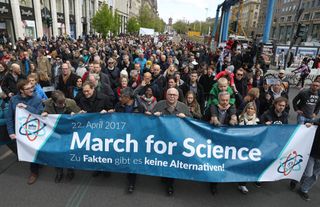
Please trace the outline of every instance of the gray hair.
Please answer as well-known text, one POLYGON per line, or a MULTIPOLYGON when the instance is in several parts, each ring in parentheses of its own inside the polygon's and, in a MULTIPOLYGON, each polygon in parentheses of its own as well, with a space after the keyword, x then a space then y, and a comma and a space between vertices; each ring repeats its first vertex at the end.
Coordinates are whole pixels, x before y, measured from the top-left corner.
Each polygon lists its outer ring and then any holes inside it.
POLYGON ((136 70, 131 70, 130 72, 130 76, 134 76, 138 75, 138 71, 136 70))
POLYGON ((122 97, 123 96, 130 97, 132 100, 134 98, 134 94, 133 89, 132 89, 129 87, 125 88, 123 88, 120 92, 122 97))
POLYGON ((89 80, 90 76, 93 76, 96 81, 99 81, 100 79, 100 78, 99 74, 94 73, 90 73, 88 78, 89 80))
POLYGON ((218 95, 218 97, 219 101, 221 97, 224 96, 229 96, 230 98, 230 94, 228 92, 224 91, 222 93, 221 91, 218 95))

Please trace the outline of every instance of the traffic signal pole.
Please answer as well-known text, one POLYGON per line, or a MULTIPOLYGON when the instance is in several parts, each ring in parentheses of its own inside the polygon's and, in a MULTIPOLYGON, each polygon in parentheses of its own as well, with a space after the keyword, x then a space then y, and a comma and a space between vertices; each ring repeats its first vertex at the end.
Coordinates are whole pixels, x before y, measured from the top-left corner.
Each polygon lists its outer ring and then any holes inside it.
MULTIPOLYGON (((300 0, 298 8, 298 12, 296 13, 295 20, 292 27, 292 31, 290 45, 288 50, 285 56, 284 66, 284 70, 285 68, 286 70, 289 59, 290 52, 294 44, 295 44, 300 32, 301 24, 300 25, 299 20, 304 10, 305 9, 301 8, 302 6, 302 4, 303 0, 300 0), (298 25, 297 29, 296 27, 297 25, 298 25), (296 28, 296 30, 294 29, 296 28)), ((275 53, 274 55, 276 55, 275 53)))

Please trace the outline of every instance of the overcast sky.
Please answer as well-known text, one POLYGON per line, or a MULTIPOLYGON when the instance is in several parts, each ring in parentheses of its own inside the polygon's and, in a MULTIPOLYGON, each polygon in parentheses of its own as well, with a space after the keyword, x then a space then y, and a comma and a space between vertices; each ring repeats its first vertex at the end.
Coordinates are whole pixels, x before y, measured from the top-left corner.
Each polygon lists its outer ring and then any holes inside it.
POLYGON ((207 17, 215 17, 216 10, 218 5, 222 3, 225 0, 158 0, 158 11, 161 18, 167 23, 169 18, 172 17, 174 23, 178 20, 184 20, 192 22, 196 20, 200 20, 204 21, 207 17), (206 8, 208 9, 206 12, 206 8))

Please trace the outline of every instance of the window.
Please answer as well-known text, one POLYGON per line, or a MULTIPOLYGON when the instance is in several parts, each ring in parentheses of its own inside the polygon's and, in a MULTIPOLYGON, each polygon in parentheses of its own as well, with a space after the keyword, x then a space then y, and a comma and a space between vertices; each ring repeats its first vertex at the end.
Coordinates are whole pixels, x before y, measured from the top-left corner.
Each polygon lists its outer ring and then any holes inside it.
POLYGON ((310 18, 310 13, 306 14, 305 14, 303 18, 303 20, 309 20, 310 18))
POLYGON ((320 19, 320 12, 315 12, 314 15, 313 19, 320 19))
POLYGON ((32 8, 33 7, 32 0, 19 0, 20 7, 21 6, 32 8))
POLYGON ((320 29, 320 24, 315 24, 314 26, 313 24, 312 38, 315 39, 319 39, 320 29))
POLYGON ((74 0, 69 0, 69 14, 71 15, 75 15, 75 6, 74 8, 75 4, 74 6, 74 0))
POLYGON ((292 16, 288 16, 287 21, 290 22, 292 21, 292 16))
POLYGON ((64 9, 63 0, 56 0, 56 5, 58 14, 59 13, 64 13, 64 9))

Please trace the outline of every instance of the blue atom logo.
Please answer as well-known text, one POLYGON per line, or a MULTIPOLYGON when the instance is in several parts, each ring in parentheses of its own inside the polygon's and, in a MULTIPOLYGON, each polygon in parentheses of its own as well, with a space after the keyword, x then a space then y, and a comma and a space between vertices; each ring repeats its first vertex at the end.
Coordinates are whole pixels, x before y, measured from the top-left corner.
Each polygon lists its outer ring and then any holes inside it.
POLYGON ((277 170, 277 171, 285 176, 287 176, 293 171, 300 171, 301 169, 301 164, 299 163, 303 162, 303 156, 299 154, 295 151, 294 151, 291 153, 288 154, 290 155, 280 158, 280 164, 277 170))
POLYGON ((31 113, 27 118, 25 117, 19 119, 19 122, 22 123, 20 129, 19 128, 19 132, 21 135, 25 135, 28 139, 30 141, 34 141, 36 140, 38 136, 43 136, 45 133, 45 129, 43 129, 47 126, 45 124, 40 122, 41 121, 35 118, 31 119, 31 113))

